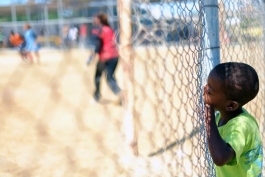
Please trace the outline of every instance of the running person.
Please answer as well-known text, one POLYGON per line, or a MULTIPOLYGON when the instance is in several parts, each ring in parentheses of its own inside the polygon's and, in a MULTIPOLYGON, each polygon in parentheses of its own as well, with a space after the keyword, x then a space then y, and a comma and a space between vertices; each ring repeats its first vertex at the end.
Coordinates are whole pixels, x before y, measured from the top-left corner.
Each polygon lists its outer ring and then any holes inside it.
POLYGON ((34 59, 33 61, 32 51, 33 52, 34 52, 36 57, 37 63, 40 63, 40 59, 39 50, 40 47, 36 40, 37 38, 36 34, 32 30, 30 25, 26 24, 24 27, 25 33, 24 32, 24 37, 26 44, 25 48, 24 48, 28 53, 29 58, 33 64, 34 59))
POLYGON ((19 55, 21 56, 22 60, 26 62, 27 63, 31 63, 31 60, 29 56, 28 57, 28 53, 25 49, 26 45, 25 39, 24 41, 24 36, 23 36, 18 33, 14 33, 14 32, 15 31, 11 30, 9 38, 9 41, 12 47, 18 50, 19 50, 19 55))
POLYGON ((99 59, 97 63, 95 77, 95 87, 96 87, 95 91, 93 95, 95 100, 99 101, 101 97, 100 90, 100 83, 101 77, 103 72, 107 72, 106 73, 107 82, 114 94, 120 96, 121 89, 119 87, 114 76, 115 71, 118 63, 118 59, 119 55, 115 43, 115 35, 114 31, 110 26, 109 24, 107 15, 103 13, 98 13, 94 18, 94 23, 96 27, 96 28, 92 30, 93 44, 94 42, 95 48, 94 54, 91 55, 87 62, 88 65, 97 53, 99 57, 99 59))

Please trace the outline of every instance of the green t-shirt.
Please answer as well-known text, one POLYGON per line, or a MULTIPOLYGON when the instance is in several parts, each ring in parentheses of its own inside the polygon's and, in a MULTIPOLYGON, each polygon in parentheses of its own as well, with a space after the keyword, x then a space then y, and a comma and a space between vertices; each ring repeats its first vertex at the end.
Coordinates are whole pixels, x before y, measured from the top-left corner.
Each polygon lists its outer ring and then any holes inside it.
MULTIPOLYGON (((245 110, 241 114, 234 118, 230 120, 224 125, 218 128, 220 134, 224 141, 228 143, 232 147, 235 152, 235 157, 229 162, 223 166, 215 166, 216 172, 217 177, 262 177, 263 154, 263 150, 261 137, 256 119, 245 110)), ((216 120, 217 126, 220 119, 221 115, 219 114, 216 120)))

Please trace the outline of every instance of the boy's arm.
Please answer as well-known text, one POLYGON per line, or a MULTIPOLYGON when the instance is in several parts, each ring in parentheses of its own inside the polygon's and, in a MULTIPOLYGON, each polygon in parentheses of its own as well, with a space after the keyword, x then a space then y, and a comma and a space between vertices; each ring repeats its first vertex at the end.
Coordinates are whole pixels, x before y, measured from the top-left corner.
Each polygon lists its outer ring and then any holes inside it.
POLYGON ((214 108, 213 107, 209 105, 205 105, 205 117, 206 125, 207 141, 210 153, 214 163, 218 166, 222 166, 226 164, 230 161, 232 160, 235 155, 235 152, 230 145, 225 142, 220 135, 215 120, 214 108))

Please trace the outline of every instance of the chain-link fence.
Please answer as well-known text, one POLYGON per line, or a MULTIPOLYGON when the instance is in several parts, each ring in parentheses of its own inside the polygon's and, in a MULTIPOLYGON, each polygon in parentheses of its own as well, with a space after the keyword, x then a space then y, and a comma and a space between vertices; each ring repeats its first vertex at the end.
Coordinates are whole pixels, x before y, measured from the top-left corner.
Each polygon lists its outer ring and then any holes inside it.
MULTIPOLYGON (((117 79, 125 92, 127 104, 123 107, 113 104, 115 99, 104 80, 101 87, 103 100, 100 104, 91 104, 95 66, 95 62, 88 66, 84 65, 89 54, 88 50, 48 51, 40 50, 41 56, 41 64, 30 66, 18 63, 19 57, 14 54, 5 54, 1 50, 0 61, 2 65, 0 87, 1 98, 0 103, 1 123, 3 127, 0 131, 0 175, 5 176, 38 176, 79 177, 84 176, 125 177, 159 177, 204 177, 215 176, 211 159, 206 145, 201 96, 208 72, 217 62, 232 61, 240 61, 251 64, 258 72, 260 80, 260 91, 257 97, 245 107, 259 120, 260 129, 264 140, 264 67, 264 3, 260 1, 211 1, 205 0, 195 1, 166 1, 152 2, 148 0, 117 0, 119 11, 119 26, 117 32, 117 42, 119 46, 121 59, 116 75, 117 79)), ((65 24, 71 24, 76 19, 52 20, 46 19, 45 25, 50 25, 50 35, 55 24, 56 35, 62 35, 56 30, 65 24)), ((20 28, 25 23, 23 22, 1 23, 2 27, 10 29, 14 27, 20 28)), ((46 6, 49 12, 57 13, 54 4, 62 8, 66 1, 56 4, 56 0, 46 6)), ((92 19, 82 19, 80 23, 91 23, 92 19)), ((78 14, 76 9, 69 5, 69 9, 78 14)), ((38 26, 37 22, 33 22, 33 26, 38 26)))
MULTIPOLYGON (((131 9, 121 0, 119 6, 123 6, 120 18, 126 18, 126 14, 131 17, 132 33, 130 40, 131 50, 128 55, 121 55, 131 69, 127 79, 128 87, 132 96, 130 109, 132 117, 126 117, 132 121, 131 134, 135 136, 130 138, 133 147, 140 155, 145 157, 145 171, 147 176, 215 176, 215 174, 205 139, 201 97, 202 93, 202 88, 205 83, 207 75, 212 67, 220 62, 235 61, 245 62, 253 66, 258 72, 260 79, 260 91, 256 99, 245 107, 258 119, 262 135, 264 131, 264 44, 264 2, 258 1, 228 1, 224 0, 219 2, 203 0, 199 1, 165 1, 153 2, 142 0, 131 0, 131 9)), ((128 37, 126 23, 121 20, 120 33, 125 33, 123 37, 128 37)), ((128 38, 121 46, 121 50, 129 45, 128 38)), ((139 164, 133 163, 133 169, 137 170, 139 164)))

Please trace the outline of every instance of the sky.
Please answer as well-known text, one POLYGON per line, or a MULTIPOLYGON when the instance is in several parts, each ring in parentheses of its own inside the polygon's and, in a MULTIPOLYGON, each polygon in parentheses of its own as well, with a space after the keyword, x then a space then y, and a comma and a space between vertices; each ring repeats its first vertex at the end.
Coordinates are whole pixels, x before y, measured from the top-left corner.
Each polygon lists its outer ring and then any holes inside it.
POLYGON ((11 4, 11 0, 1 0, 0 3, 0 5, 7 5, 11 4))
POLYGON ((28 0, 0 0, 0 6, 6 6, 12 4, 12 2, 17 2, 20 3, 18 2, 23 3, 27 1, 28 0))
MULTIPOLYGON (((27 2, 29 0, 0 0, 0 6, 7 6, 12 4, 13 3, 19 4, 23 4, 27 2)), ((40 2, 43 0, 35 0, 35 2, 40 2)))

